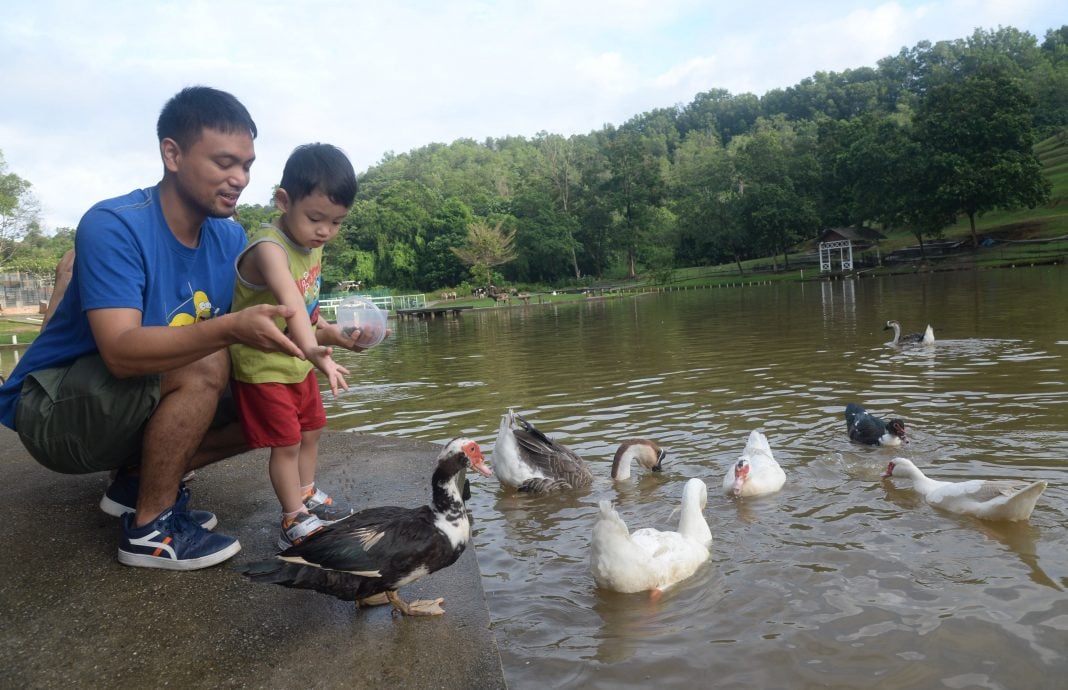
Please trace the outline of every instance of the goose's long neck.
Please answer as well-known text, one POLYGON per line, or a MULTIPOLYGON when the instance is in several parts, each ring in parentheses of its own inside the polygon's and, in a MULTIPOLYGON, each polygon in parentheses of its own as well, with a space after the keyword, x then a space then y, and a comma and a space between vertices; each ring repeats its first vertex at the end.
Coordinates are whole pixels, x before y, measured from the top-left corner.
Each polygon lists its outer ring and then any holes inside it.
POLYGON ((617 451, 613 459, 612 476, 615 480, 625 480, 630 478, 631 474, 631 454, 628 449, 620 448, 617 451))
POLYGON ((712 535, 707 523, 703 516, 699 501, 686 501, 682 504, 678 531, 683 536, 697 541, 706 546, 712 542, 712 535))
POLYGON ((893 338, 892 343, 897 344, 900 338, 901 330, 899 324, 895 323, 890 324, 893 331, 893 338))

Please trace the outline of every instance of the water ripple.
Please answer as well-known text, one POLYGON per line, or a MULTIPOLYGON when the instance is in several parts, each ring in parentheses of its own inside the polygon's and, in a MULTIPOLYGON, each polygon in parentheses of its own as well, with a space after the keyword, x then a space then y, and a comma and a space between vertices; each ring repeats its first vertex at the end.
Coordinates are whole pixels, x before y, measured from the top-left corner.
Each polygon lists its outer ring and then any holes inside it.
POLYGON ((507 493, 492 479, 472 478, 475 543, 493 623, 510 687, 642 687, 699 683, 735 687, 1055 687, 1068 665, 1068 467, 1066 314, 1032 320, 1026 304, 1061 303, 1068 294, 1066 271, 950 275, 678 293, 540 308, 520 307, 431 323, 396 323, 396 337, 367 353, 342 359, 358 379, 349 393, 327 402, 331 428, 412 437, 442 443, 461 433, 476 439, 491 456, 500 415, 511 407, 588 459, 597 479, 589 490, 541 498, 507 493), (675 529, 679 487, 689 477, 701 477, 711 489, 706 515, 715 537, 708 566, 658 599, 597 591, 589 574, 588 549, 597 500, 613 500, 630 525, 675 529), (933 510, 907 483, 880 479, 889 459, 907 455, 939 479, 1002 478, 1047 479, 1049 487, 1029 523, 989 523, 933 510), (738 501, 718 489, 753 428, 764 430, 789 480, 779 495, 738 501), (905 418, 912 443, 899 449, 859 447, 846 439, 843 409, 846 402, 860 402, 876 415, 905 418), (668 451, 664 473, 614 484, 607 476, 617 442, 637 435, 657 438, 668 451), (940 340, 932 347, 888 348, 881 327, 889 317, 913 326, 933 322, 940 340), (1028 294, 1021 306, 1006 296, 1028 294))

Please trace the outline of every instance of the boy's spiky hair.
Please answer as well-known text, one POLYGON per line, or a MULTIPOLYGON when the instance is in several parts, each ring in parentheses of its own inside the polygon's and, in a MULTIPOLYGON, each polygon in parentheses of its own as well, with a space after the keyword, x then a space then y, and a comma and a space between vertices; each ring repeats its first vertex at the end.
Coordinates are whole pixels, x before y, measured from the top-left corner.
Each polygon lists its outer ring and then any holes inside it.
POLYGON ((313 143, 299 146, 293 151, 285 165, 280 186, 287 194, 291 202, 296 202, 318 190, 322 191, 331 201, 347 208, 352 207, 357 191, 357 182, 355 172, 351 163, 345 153, 338 148, 329 144, 313 143))

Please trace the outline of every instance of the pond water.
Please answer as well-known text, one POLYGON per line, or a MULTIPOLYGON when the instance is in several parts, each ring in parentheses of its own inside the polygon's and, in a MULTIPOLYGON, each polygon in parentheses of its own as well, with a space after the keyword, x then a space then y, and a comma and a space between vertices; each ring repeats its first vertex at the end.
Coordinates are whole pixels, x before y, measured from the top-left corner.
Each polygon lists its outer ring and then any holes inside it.
POLYGON ((353 371, 351 392, 326 400, 331 429, 420 438, 440 444, 461 434, 478 440, 491 459, 500 415, 511 407, 589 460, 598 478, 589 490, 547 497, 518 495, 502 489, 493 478, 472 477, 477 553, 493 625, 510 687, 623 687, 675 686, 770 687, 1064 688, 1068 652, 1068 268, 1050 267, 698 290, 472 312, 448 320, 394 322, 395 336, 375 350, 341 358, 353 371), (715 536, 710 563, 655 601, 646 594, 620 595, 597 590, 589 573, 589 542, 598 500, 611 499, 630 526, 675 529, 682 486, 689 477, 703 478, 711 490, 705 515, 715 536), (899 453, 911 458, 933 478, 1044 478, 1050 483, 1029 523, 991 523, 937 511, 924 503, 905 480, 881 480, 887 461, 899 453), (788 478, 781 493, 744 501, 722 495, 719 484, 753 429, 763 430, 788 478), (846 437, 842 408, 852 400, 880 416, 904 417, 913 442, 902 450, 855 446, 846 437), (614 484, 607 476, 618 441, 637 436, 656 438, 668 451, 664 472, 614 484), (932 323, 939 341, 933 347, 890 348, 882 326, 894 318, 910 333, 932 323))

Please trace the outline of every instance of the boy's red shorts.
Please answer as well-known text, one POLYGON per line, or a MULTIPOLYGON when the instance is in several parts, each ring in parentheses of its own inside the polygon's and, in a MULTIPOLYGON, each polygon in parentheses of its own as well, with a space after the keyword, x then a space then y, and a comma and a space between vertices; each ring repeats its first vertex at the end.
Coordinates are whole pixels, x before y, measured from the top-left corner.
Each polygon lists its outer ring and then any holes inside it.
POLYGON ((301 432, 322 429, 327 424, 316 373, 312 369, 304 381, 298 384, 264 383, 253 384, 234 381, 232 387, 235 401, 243 430, 250 448, 279 447, 298 445, 301 441, 301 432))

